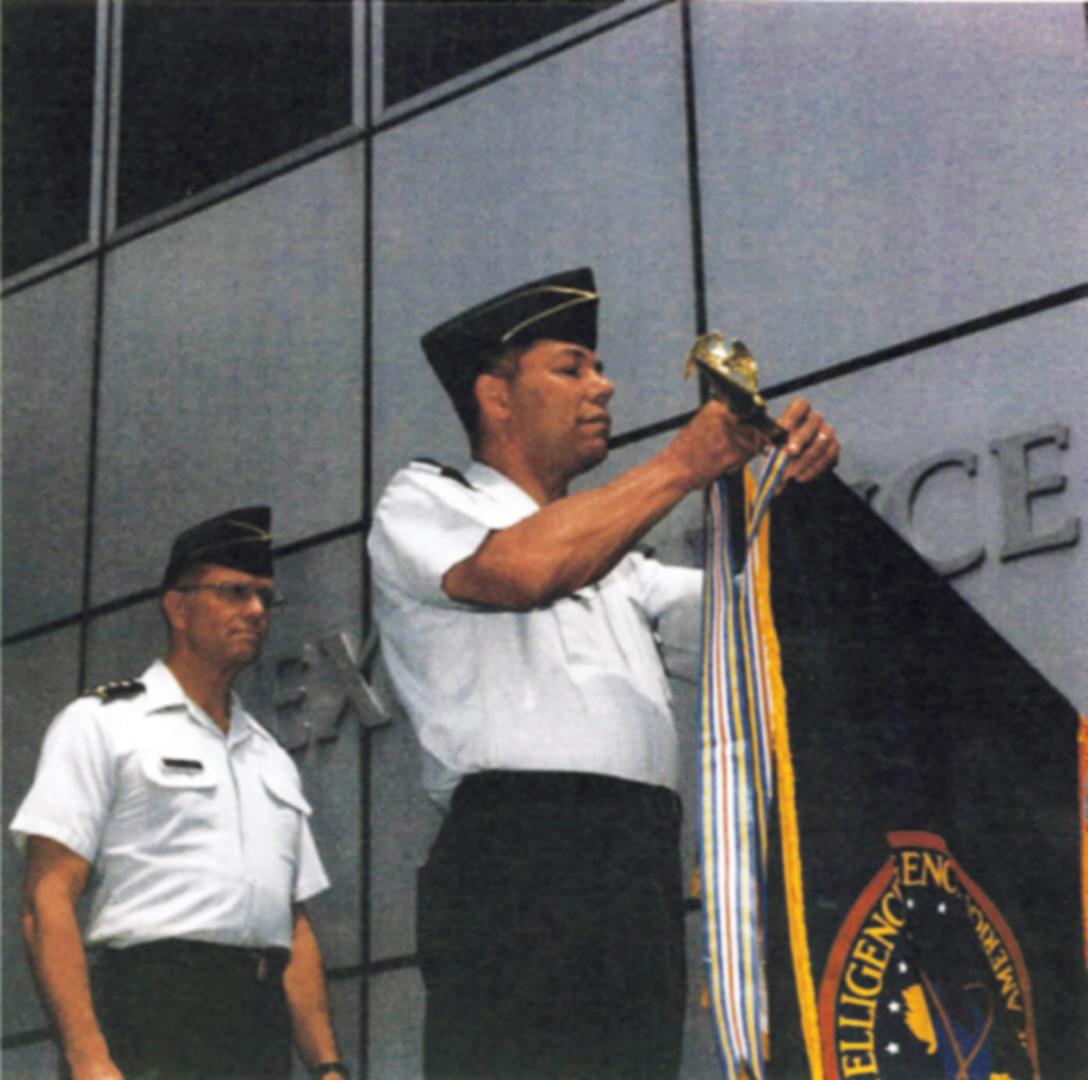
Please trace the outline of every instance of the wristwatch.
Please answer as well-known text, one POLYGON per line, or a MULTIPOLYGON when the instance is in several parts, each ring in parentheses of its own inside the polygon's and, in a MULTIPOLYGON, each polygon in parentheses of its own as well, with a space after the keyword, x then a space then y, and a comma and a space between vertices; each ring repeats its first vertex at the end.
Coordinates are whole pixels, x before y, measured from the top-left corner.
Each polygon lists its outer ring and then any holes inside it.
POLYGON ((337 1061, 322 1063, 314 1067, 310 1073, 312 1080, 321 1080, 321 1078, 332 1076, 339 1076, 344 1078, 344 1080, 350 1080, 350 1074, 348 1068, 343 1062, 337 1061))

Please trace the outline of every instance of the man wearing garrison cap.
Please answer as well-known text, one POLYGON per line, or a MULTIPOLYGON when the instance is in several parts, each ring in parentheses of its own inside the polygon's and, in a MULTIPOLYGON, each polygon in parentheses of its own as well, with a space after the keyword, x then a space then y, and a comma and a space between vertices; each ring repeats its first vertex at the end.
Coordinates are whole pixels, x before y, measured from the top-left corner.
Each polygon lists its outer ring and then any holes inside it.
POLYGON ((292 1071, 292 1040, 314 1075, 345 1075, 331 1027, 320 950, 302 904, 328 885, 308 824, 309 810, 294 763, 230 692, 235 676, 258 657, 275 603, 269 508, 257 505, 228 512, 185 531, 173 543, 162 585, 161 606, 169 628, 168 652, 137 680, 99 686, 70 705, 52 722, 33 784, 11 827, 26 856, 23 923, 30 959, 72 1080, 287 1080, 292 1071), (86 890, 89 903, 83 938, 77 926, 75 906, 86 890))
MULTIPOLYGON (((429 1080, 578 1080, 668 1078, 678 1075, 685 994, 682 887, 680 882, 677 738, 654 632, 677 616, 698 619, 700 572, 663 566, 632 551, 638 540, 688 494, 741 467, 765 445, 760 432, 737 421, 724 403, 712 400, 655 456, 596 489, 568 495, 569 482, 607 457, 613 387, 596 354, 598 296, 591 270, 579 269, 536 281, 472 308, 426 334, 421 345, 466 427, 474 459, 463 474, 424 459, 397 473, 379 502, 369 543, 385 660, 423 746, 427 790, 448 812, 419 879, 418 944, 426 990, 425 1067, 429 1080)), ((833 430, 800 399, 783 414, 791 479, 804 483, 834 464, 839 450, 833 430)))

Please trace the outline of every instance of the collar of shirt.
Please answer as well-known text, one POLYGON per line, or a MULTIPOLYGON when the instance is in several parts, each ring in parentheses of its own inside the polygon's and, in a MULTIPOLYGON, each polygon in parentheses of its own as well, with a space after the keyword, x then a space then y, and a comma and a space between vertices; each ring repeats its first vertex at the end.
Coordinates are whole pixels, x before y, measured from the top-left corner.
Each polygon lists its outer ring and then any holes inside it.
MULTIPOLYGON (((221 731, 201 707, 186 695, 177 679, 161 659, 153 662, 141 677, 147 693, 147 713, 174 710, 186 710, 193 721, 221 735, 221 731)), ((232 747, 261 732, 259 728, 245 710, 236 694, 231 692, 231 722, 227 739, 228 745, 232 747)))
POLYGON ((503 474, 492 468, 479 462, 473 461, 465 472, 466 478, 476 490, 509 508, 518 510, 522 517, 527 517, 541 509, 536 501, 513 481, 503 474))

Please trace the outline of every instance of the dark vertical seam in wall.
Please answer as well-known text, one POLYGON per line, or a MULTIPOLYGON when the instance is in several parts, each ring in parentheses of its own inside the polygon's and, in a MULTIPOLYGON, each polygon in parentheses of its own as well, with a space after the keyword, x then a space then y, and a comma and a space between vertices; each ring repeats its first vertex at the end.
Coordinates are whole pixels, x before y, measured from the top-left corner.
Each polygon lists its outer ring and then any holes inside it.
POLYGON ((691 21, 691 0, 681 0, 680 11, 683 54, 685 110, 690 218, 691 225, 692 265, 694 296, 694 317, 697 336, 707 331, 707 318, 703 228, 701 209, 701 192, 693 40, 691 21))
MULTIPOLYGON (((686 126, 692 247, 692 265, 696 337, 708 332, 707 299, 699 142, 691 0, 681 0, 681 19, 684 67, 685 116, 686 126)), ((731 550, 740 552, 746 554, 743 489, 740 474, 725 478, 731 550)), ((705 402, 709 396, 705 376, 699 376, 699 402, 705 402)), ((709 510, 704 507, 704 521, 709 510)))
POLYGON ((364 635, 371 630, 371 585, 370 562, 365 542, 365 535, 369 528, 373 478, 373 445, 372 424, 374 415, 373 374, 374 272, 373 268, 374 174, 374 102, 372 50, 372 27, 374 0, 365 0, 363 47, 364 53, 364 123, 366 134, 363 144, 363 322, 363 377, 362 490, 361 518, 365 525, 362 549, 361 606, 364 635))
POLYGON ((98 213, 99 229, 95 243, 94 323, 92 341, 90 404, 90 422, 84 528, 83 559, 80 610, 80 631, 77 693, 87 683, 92 597, 95 504, 98 473, 99 421, 101 390, 107 248, 105 243, 108 220, 109 183, 108 178, 111 144, 113 137, 110 106, 113 75, 113 27, 114 5, 107 3, 101 8, 106 25, 100 39, 106 44, 102 50, 104 69, 103 79, 104 91, 101 106, 104 110, 102 153, 96 162, 92 154, 92 168, 97 167, 103 171, 98 207, 91 210, 98 213))
MULTIPOLYGON (((373 413, 373 199, 374 158, 373 145, 373 89, 372 30, 375 0, 366 0, 363 13, 364 138, 363 142, 362 331, 363 391, 361 483, 361 516, 366 526, 369 522, 372 497, 373 451, 372 425, 373 413)), ((360 917, 361 957, 365 969, 370 967, 371 956, 372 905, 371 891, 373 761, 371 741, 375 736, 374 729, 364 728, 361 735, 359 768, 360 784, 360 893, 362 900, 360 917)), ((360 977, 359 1008, 359 1057, 358 1068, 360 1080, 367 1080, 370 1074, 370 975, 360 977)), ((371 630, 370 598, 370 564, 365 542, 368 529, 364 528, 361 556, 359 599, 364 634, 371 630)))

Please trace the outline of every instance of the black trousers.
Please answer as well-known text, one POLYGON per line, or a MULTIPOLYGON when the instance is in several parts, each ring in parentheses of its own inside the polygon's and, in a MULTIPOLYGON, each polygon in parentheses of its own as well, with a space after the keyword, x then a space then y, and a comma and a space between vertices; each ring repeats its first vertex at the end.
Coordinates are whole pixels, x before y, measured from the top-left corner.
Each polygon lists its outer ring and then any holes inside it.
POLYGON ((418 934, 422 970, 427 990, 424 1053, 425 1075, 432 1080, 669 1080, 678 1076, 686 992, 683 901, 679 853, 680 800, 666 789, 591 775, 544 773, 484 773, 464 779, 419 879, 418 934))
POLYGON ((96 1012, 112 1056, 126 1080, 289 1080, 292 1064, 291 1024, 282 979, 289 954, 287 950, 256 950, 169 939, 122 950, 107 950, 92 970, 92 988, 96 1012))

